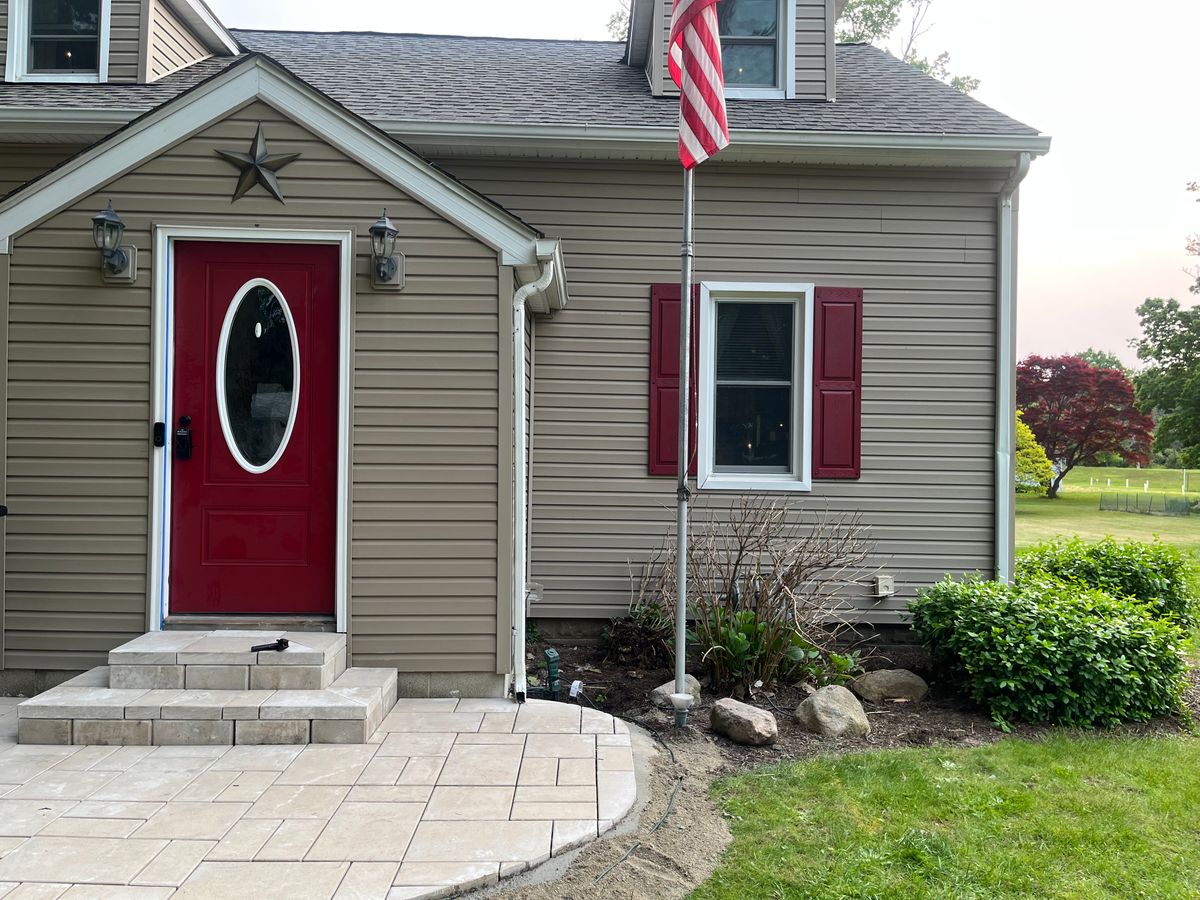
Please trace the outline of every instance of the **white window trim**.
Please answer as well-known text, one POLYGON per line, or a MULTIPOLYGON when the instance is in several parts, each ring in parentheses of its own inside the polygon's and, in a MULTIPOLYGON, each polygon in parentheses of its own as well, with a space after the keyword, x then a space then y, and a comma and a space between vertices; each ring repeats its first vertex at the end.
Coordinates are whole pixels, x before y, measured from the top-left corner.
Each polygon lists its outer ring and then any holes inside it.
POLYGON ((100 0, 100 17, 98 39, 98 71, 94 73, 31 73, 27 72, 31 19, 30 8, 32 0, 10 0, 5 78, 6 82, 93 83, 103 83, 108 81, 109 50, 111 23, 111 0, 100 0))
POLYGON ((776 69, 777 77, 782 79, 784 83, 773 86, 726 86, 725 95, 727 99, 772 100, 794 99, 796 95, 796 0, 780 0, 780 13, 781 33, 776 40, 777 58, 776 69))
POLYGON ((814 302, 815 286, 808 283, 702 282, 700 296, 700 347, 698 429, 698 486, 702 490, 770 491, 812 491, 812 405, 814 302), (789 473, 714 472, 714 457, 716 303, 740 300, 747 301, 793 301, 799 308, 793 327, 803 326, 803 335, 792 345, 798 349, 793 364, 794 405, 793 420, 793 470, 789 473))

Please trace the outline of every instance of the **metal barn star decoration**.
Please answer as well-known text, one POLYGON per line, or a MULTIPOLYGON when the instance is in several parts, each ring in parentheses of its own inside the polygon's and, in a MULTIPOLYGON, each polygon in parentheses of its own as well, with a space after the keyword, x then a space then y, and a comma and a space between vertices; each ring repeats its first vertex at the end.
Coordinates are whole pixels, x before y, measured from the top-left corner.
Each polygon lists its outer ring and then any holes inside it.
POLYGON ((260 184, 281 203, 285 202, 276 175, 278 171, 300 157, 300 153, 280 154, 269 154, 261 123, 260 122, 248 153, 220 150, 215 151, 219 156, 240 170, 238 182, 231 201, 237 201, 256 185, 260 184))

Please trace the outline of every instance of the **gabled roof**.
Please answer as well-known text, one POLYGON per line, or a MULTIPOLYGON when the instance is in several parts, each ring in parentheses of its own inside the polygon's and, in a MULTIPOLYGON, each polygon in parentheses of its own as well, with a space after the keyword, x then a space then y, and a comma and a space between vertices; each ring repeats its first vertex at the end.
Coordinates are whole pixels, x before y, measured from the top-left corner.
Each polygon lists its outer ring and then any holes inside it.
MULTIPOLYGON (((526 124, 671 128, 677 124, 678 100, 652 97, 642 69, 622 63, 624 43, 364 33, 327 33, 232 30, 233 36, 249 50, 265 53, 355 113, 372 121, 441 121, 458 124, 526 124)), ((1040 132, 959 92, 868 44, 837 46, 837 102, 729 100, 729 118, 732 129, 781 132, 987 136, 1029 138, 1040 132)), ((111 115, 143 113, 231 63, 228 59, 213 59, 193 66, 151 85, 0 84, 0 113, 11 119, 40 110, 105 110, 111 115)))
MULTIPOLYGON (((625 43, 362 33, 271 32, 234 29, 233 33, 245 47, 271 55, 299 76, 368 118, 439 120, 463 122, 675 126, 678 119, 678 99, 651 96, 643 70, 623 63, 625 43)), ((1036 135, 1038 131, 960 93, 871 45, 855 44, 837 46, 837 102, 728 100, 730 126, 736 129, 991 135, 1036 135)))
POLYGON ((0 253, 8 252, 11 238, 162 152, 253 100, 260 99, 305 126, 339 150, 498 251, 503 263, 532 271, 559 252, 556 242, 546 241, 542 233, 292 75, 285 68, 261 54, 251 54, 144 115, 4 198, 0 203, 0 253))

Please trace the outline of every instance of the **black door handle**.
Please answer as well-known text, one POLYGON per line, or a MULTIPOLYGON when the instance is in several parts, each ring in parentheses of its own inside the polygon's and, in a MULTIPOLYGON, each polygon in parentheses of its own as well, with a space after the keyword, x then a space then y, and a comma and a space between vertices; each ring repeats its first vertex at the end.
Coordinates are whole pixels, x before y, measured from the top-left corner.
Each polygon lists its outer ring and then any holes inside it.
POLYGON ((175 458, 181 460, 191 459, 193 442, 190 426, 192 421, 191 416, 183 415, 179 421, 179 427, 174 436, 174 450, 175 458))

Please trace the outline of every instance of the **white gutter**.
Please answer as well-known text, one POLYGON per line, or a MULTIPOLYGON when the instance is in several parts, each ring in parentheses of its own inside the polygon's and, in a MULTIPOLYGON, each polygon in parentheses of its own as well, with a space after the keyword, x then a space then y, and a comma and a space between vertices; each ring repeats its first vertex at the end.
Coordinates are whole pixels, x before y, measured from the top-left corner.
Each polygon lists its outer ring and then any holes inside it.
MULTIPOLYGON (((532 148, 573 150, 576 155, 600 154, 607 157, 613 149, 638 157, 670 159, 677 151, 678 131, 673 127, 594 125, 586 123, 525 125, 410 120, 379 117, 368 119, 374 126, 410 144, 462 148, 491 154, 532 148)), ((723 159, 822 151, 853 151, 860 154, 904 152, 914 154, 1003 154, 1007 167, 1012 153, 1046 154, 1052 140, 1046 135, 968 135, 733 129, 734 142, 723 154, 723 159)), ((65 133, 73 130, 102 136, 142 114, 145 109, 105 108, 60 109, 9 107, 0 110, 0 135, 18 135, 51 130, 65 133)))
POLYGON ((553 256, 543 264, 540 277, 519 287, 513 297, 514 443, 514 469, 513 614, 513 695, 518 702, 524 702, 527 689, 526 660, 527 556, 527 535, 529 524, 526 514, 527 502, 527 474, 525 462, 528 437, 526 429, 526 375, 524 361, 524 348, 526 332, 526 303, 533 296, 546 290, 555 277, 555 264, 553 256))
POLYGON ((1018 187, 1028 172, 1033 156, 1024 151, 1000 191, 998 202, 998 291, 997 336, 996 439, 995 569, 997 581, 1008 582, 1012 576, 1015 551, 1015 421, 1016 309, 1015 262, 1016 224, 1014 200, 1018 187))

